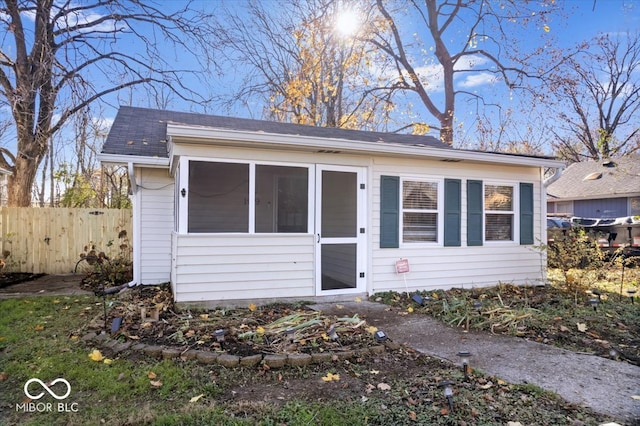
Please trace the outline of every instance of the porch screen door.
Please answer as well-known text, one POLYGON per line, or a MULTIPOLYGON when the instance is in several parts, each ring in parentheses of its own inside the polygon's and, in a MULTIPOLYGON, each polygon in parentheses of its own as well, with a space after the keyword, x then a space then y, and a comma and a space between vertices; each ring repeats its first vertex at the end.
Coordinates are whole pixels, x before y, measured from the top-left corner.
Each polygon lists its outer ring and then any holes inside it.
POLYGON ((359 168, 335 166, 318 166, 316 180, 316 204, 317 208, 316 217, 317 246, 316 255, 316 285, 318 294, 335 294, 365 291, 363 244, 365 236, 363 201, 364 203, 363 171, 359 168))

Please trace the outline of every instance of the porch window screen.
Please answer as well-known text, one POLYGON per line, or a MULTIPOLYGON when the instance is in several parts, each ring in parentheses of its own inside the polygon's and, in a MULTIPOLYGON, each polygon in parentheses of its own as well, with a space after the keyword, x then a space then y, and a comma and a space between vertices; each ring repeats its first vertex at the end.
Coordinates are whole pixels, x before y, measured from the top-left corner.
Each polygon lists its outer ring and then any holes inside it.
POLYGON ((485 241, 513 241, 514 237, 514 187, 506 185, 485 185, 484 196, 485 220, 485 241))
POLYGON ((437 242, 438 232, 438 185, 436 182, 414 181, 403 181, 402 188, 402 228, 403 242, 437 242))
POLYGON ((306 233, 308 222, 308 168, 294 167, 256 165, 255 206, 255 229, 257 233, 306 233))
POLYGON ((249 192, 249 164, 191 161, 189 168, 189 196, 188 219, 188 232, 200 233, 248 232, 249 212, 248 200, 249 192))
POLYGON ((239 163, 233 163, 198 161, 189 162, 188 233, 306 233, 308 229, 308 168, 239 163), (255 185, 250 185, 250 178, 255 175, 255 185), (252 198, 249 191, 255 189, 252 198))

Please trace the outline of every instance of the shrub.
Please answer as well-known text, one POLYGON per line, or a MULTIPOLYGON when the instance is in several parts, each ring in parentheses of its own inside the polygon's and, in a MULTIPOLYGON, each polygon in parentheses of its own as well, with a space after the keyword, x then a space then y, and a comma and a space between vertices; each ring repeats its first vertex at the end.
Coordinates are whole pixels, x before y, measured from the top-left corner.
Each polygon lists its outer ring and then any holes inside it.
POLYGON ((557 238, 547 246, 547 254, 548 266, 551 268, 556 268, 562 271, 565 289, 572 292, 584 291, 589 288, 590 283, 588 277, 592 271, 600 269, 603 265, 605 257, 603 252, 598 245, 596 241, 587 234, 583 228, 575 227, 567 230, 565 234, 557 238))

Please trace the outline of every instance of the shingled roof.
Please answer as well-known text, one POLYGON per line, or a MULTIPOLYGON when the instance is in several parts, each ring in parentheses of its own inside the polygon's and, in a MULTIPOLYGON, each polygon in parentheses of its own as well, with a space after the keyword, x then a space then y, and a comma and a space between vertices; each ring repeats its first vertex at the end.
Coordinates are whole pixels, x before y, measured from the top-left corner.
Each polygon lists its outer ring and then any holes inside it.
POLYGON ((401 144, 446 149, 453 149, 432 136, 428 136, 349 130, 334 128, 318 127, 230 117, 121 106, 102 149, 102 154, 122 155, 167 158, 167 123, 180 124, 243 131, 290 135, 296 135, 339 140, 401 144))
POLYGON ((632 155, 614 159, 574 163, 567 167, 560 178, 548 186, 547 191, 550 200, 557 199, 573 200, 578 199, 588 199, 609 198, 617 196, 634 196, 640 194, 640 155, 632 155))

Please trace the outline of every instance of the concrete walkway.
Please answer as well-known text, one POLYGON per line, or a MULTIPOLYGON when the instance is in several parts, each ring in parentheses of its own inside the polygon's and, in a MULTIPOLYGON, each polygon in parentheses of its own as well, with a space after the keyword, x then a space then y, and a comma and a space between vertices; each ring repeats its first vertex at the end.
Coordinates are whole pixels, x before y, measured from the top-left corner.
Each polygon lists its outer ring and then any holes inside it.
POLYGON ((551 346, 514 337, 481 333, 468 333, 461 329, 450 327, 428 316, 416 314, 404 315, 406 312, 378 303, 363 301, 364 302, 331 303, 312 305, 311 308, 333 315, 352 315, 356 313, 363 319, 382 330, 394 341, 408 346, 424 354, 448 360, 456 364, 461 363, 457 353, 461 351, 470 351, 470 366, 489 375, 498 377, 508 382, 518 384, 529 383, 557 394, 569 402, 588 407, 597 412, 615 417, 627 425, 640 425, 640 400, 636 399, 640 394, 640 367, 592 355, 576 353, 551 346))

